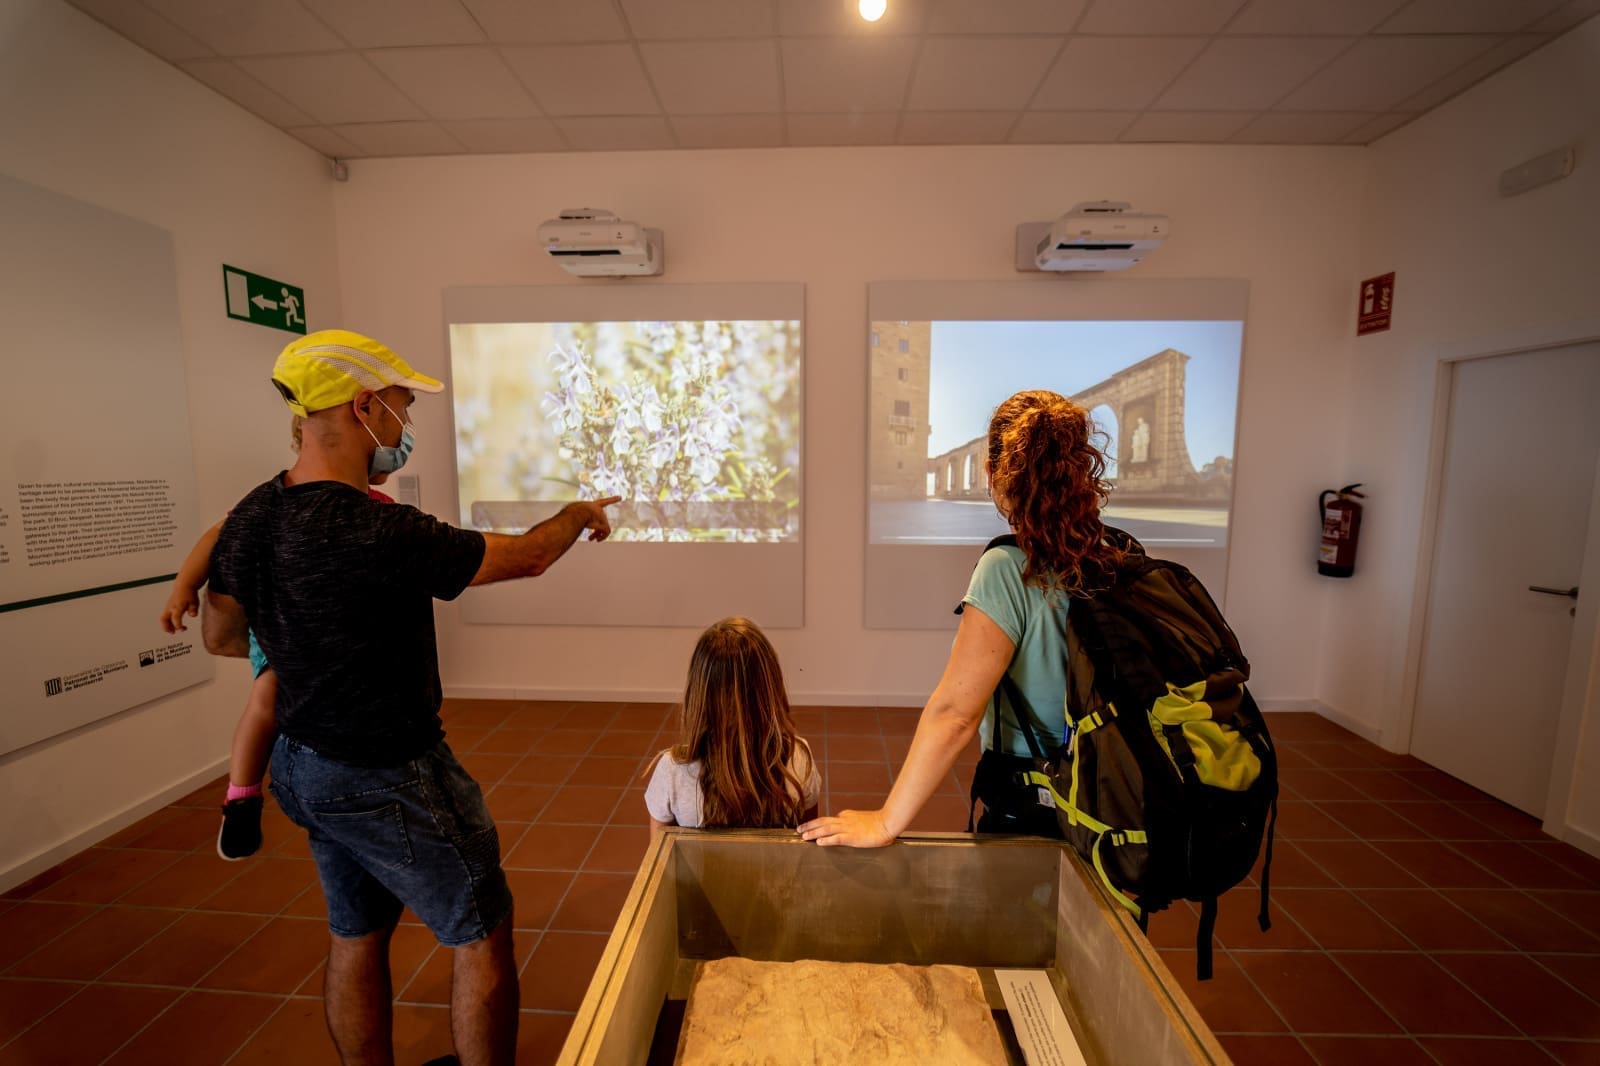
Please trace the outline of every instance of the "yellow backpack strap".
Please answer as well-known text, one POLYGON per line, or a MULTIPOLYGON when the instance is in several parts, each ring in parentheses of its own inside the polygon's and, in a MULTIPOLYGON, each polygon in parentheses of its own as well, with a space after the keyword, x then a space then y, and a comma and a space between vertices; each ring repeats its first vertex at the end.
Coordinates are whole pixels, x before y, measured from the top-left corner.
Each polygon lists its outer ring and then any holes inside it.
MULTIPOLYGON (((1090 714, 1074 724, 1070 746, 1072 767, 1067 806, 1070 824, 1090 824, 1091 820, 1079 814, 1077 802, 1079 787, 1079 751, 1082 738, 1092 733, 1117 717, 1115 705, 1108 702, 1103 711, 1090 714)), ((1090 826, 1098 832, 1104 831, 1105 827, 1096 823, 1090 826)))
POLYGON ((1109 839, 1113 846, 1121 846, 1127 844, 1148 844, 1147 834, 1143 831, 1135 830, 1119 830, 1101 829, 1092 848, 1092 857, 1094 868, 1105 886, 1115 900, 1136 916, 1142 916, 1142 909, 1139 904, 1119 890, 1113 883, 1105 869, 1102 857, 1102 847, 1109 839))
POLYGON ((1087 735, 1091 733, 1114 720, 1118 714, 1114 704, 1108 703, 1102 712, 1095 712, 1084 717, 1074 724, 1074 730, 1076 734, 1087 735))
POLYGON ((1069 801, 1060 795, 1049 775, 1037 770, 1024 772, 1021 776, 1026 783, 1046 790, 1050 794, 1058 809, 1070 811, 1071 807, 1069 801))

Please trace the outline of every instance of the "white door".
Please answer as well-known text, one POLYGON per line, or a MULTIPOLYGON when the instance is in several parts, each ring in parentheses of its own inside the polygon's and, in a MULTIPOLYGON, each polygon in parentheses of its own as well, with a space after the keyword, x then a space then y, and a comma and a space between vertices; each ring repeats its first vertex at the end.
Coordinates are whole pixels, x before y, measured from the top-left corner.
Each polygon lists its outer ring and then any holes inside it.
POLYGON ((1561 594, 1578 585, 1600 445, 1600 343, 1465 361, 1454 365, 1445 459, 1411 747, 1413 755, 1524 811, 1543 817, 1573 626, 1573 599, 1561 594), (1556 590, 1555 594, 1530 591, 1530 585, 1556 590))

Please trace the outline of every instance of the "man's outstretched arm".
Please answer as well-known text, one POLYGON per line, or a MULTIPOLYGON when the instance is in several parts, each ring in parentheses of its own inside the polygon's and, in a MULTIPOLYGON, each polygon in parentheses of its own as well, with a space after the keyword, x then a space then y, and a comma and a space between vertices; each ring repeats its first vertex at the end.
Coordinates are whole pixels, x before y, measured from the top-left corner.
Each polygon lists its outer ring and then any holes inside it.
POLYGON ((620 497, 613 496, 593 501, 577 501, 569 504, 556 515, 518 536, 486 533, 484 558, 470 585, 479 585, 511 579, 541 575, 565 553, 585 530, 589 531, 589 540, 602 541, 610 534, 610 526, 604 508, 618 502, 620 497))

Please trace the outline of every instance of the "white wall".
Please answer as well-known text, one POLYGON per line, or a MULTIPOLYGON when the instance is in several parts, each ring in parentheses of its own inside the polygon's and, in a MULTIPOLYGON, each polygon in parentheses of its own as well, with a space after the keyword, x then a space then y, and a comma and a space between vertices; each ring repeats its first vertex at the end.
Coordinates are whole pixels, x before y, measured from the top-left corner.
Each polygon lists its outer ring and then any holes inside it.
POLYGON ((1349 351, 1351 409, 1344 423, 1348 480, 1369 483, 1357 576, 1329 588, 1326 652, 1317 691, 1328 703, 1382 731, 1386 743, 1405 742, 1396 735, 1426 477, 1437 346, 1494 336, 1531 325, 1581 319, 1597 312, 1595 278, 1600 275, 1600 172, 1592 155, 1600 122, 1600 22, 1595 19, 1372 147, 1372 189, 1364 204, 1360 277, 1396 271, 1394 329, 1352 341, 1349 351), (1497 194, 1498 173, 1525 158, 1579 140, 1581 157, 1574 175, 1561 182, 1509 200, 1497 194))
MULTIPOLYGON (((0 0, 0 172, 169 229, 174 236, 200 513, 207 526, 250 488, 287 464, 287 413, 267 383, 272 359, 289 335, 225 317, 220 267, 225 262, 303 285, 312 329, 340 322, 332 189, 324 159, 58 0, 0 0)), ((8 884, 130 821, 150 805, 219 767, 247 692, 248 668, 241 662, 225 662, 217 680, 0 758, 0 885, 8 884)), ((62 413, 62 432, 94 434, 98 406, 118 402, 84 381, 82 408, 62 413)))
MULTIPOLYGON (((1171 214, 1176 237, 1137 271, 1140 277, 1243 277, 1253 285, 1244 364, 1233 553, 1226 608, 1256 666, 1256 692, 1267 702, 1315 698, 1324 584, 1315 577, 1316 491, 1345 473, 1329 456, 1342 436, 1343 354, 1353 312, 1359 211, 1368 163, 1361 148, 1099 146, 761 150, 356 161, 336 196, 346 321, 383 339, 429 373, 443 372, 447 360, 440 290, 456 285, 575 284, 539 252, 533 231, 560 208, 584 204, 608 207, 666 231, 667 282, 798 281, 807 284, 806 627, 773 633, 797 699, 920 704, 936 681, 951 639, 943 633, 867 631, 861 626, 865 459, 865 285, 870 280, 1014 279, 1011 236, 1017 222, 1051 217, 1080 199, 1117 198, 1171 214)), ((528 628, 466 625, 448 604, 440 610, 440 645, 447 692, 536 695, 633 692, 661 697, 679 691, 696 631, 629 628, 528 628)), ((409 468, 421 476, 424 505, 447 516, 453 458, 447 397, 417 403, 420 444, 409 468)))
MULTIPOLYGON (((1385 745, 1403 751, 1407 743, 1406 649, 1423 516, 1437 348, 1477 343, 1494 351, 1499 336, 1535 329, 1549 332, 1600 314, 1600 165, 1593 153, 1600 140, 1600 20, 1592 20, 1373 147, 1371 190, 1364 203, 1359 277, 1397 272, 1393 331, 1351 341, 1349 349, 1350 412, 1344 423, 1348 458, 1340 477, 1369 484, 1357 575, 1327 590, 1326 647, 1316 691, 1328 704, 1376 729, 1385 745), (1498 174, 1523 160, 1573 141, 1579 143, 1578 169, 1564 181, 1508 200, 1497 193, 1498 174)), ((1591 722, 1585 734, 1587 766, 1600 777, 1600 723, 1591 722)), ((1590 784, 1586 824, 1600 828, 1600 780, 1590 784)))

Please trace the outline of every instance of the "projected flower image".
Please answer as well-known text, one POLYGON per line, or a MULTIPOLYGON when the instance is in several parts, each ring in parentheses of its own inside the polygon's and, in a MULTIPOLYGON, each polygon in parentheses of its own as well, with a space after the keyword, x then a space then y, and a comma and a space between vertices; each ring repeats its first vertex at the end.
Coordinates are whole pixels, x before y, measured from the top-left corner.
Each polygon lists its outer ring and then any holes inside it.
POLYGON ((612 511, 615 539, 765 541, 794 540, 798 534, 799 393, 799 324, 791 321, 713 321, 709 322, 503 323, 451 327, 460 497, 464 522, 481 529, 512 531, 534 524, 569 500, 621 496, 624 502, 612 511))

